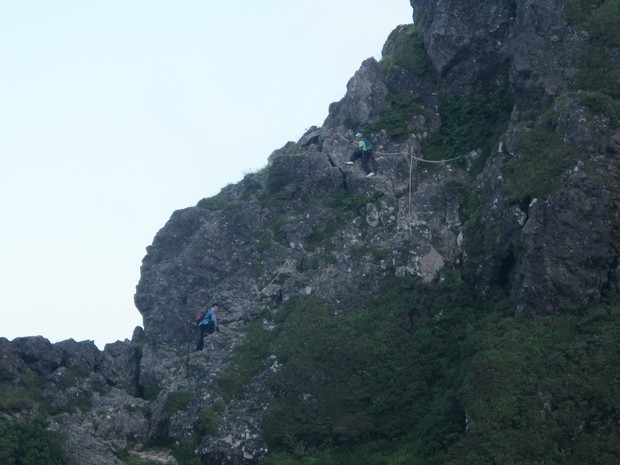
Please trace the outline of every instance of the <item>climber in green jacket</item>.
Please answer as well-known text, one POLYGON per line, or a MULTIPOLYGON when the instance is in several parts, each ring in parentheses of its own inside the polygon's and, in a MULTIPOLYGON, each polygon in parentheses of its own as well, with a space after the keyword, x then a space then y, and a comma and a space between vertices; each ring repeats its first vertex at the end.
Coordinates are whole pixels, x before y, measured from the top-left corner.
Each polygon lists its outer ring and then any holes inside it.
POLYGON ((372 156, 372 149, 364 138, 362 133, 357 133, 355 141, 350 143, 354 144, 358 146, 359 150, 353 152, 350 158, 346 163, 348 165, 352 165, 357 158, 361 158, 361 163, 362 167, 365 172, 367 177, 375 176, 375 173, 371 169, 369 163, 372 156))

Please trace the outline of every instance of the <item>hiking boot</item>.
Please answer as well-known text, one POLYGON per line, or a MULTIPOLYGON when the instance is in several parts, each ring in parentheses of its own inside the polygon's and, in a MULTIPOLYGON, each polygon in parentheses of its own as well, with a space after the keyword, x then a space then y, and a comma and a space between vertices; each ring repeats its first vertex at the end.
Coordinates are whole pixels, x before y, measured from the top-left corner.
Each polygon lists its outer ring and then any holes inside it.
POLYGON ((344 164, 349 165, 353 165, 353 162, 352 161, 348 161, 344 164))
POLYGON ((367 174, 366 177, 370 177, 375 176, 375 173, 373 172, 371 172, 367 174))

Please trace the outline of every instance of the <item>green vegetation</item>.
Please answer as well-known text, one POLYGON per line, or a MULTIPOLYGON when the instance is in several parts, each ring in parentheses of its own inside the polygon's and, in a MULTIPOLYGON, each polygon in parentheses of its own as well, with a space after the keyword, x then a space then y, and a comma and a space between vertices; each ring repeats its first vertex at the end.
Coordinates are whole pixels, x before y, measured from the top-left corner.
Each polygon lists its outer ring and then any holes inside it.
POLYGON ((453 180, 449 180, 444 183, 444 189, 448 194, 453 196, 460 197, 465 194, 465 187, 463 183, 458 181, 453 180))
POLYGON ((163 409, 168 415, 172 415, 177 412, 186 409, 190 402, 191 401, 192 393, 187 391, 178 391, 169 393, 166 399, 163 409))
POLYGON ((423 37, 422 28, 416 25, 411 24, 400 27, 394 30, 388 39, 388 43, 391 43, 391 51, 382 59, 380 63, 384 72, 389 79, 395 75, 404 71, 415 74, 431 86, 435 85, 431 64, 423 43, 423 37))
POLYGON ((511 100, 507 77, 502 86, 496 91, 478 95, 471 98, 461 98, 450 94, 440 96, 438 105, 442 124, 438 132, 430 134, 423 142, 423 150, 427 158, 433 160, 448 159, 463 155, 475 149, 480 149, 482 154, 473 170, 475 174, 482 169, 500 134, 504 132, 507 126, 513 104, 511 100))
POLYGON ((608 116, 610 119, 610 126, 617 129, 620 125, 620 100, 612 98, 610 96, 600 92, 582 92, 578 94, 583 104, 587 107, 594 113, 608 116))
POLYGON ((161 465, 161 462, 150 460, 144 460, 140 458, 130 454, 126 449, 118 449, 114 451, 116 456, 120 459, 127 465, 161 465))
POLYGON ((5 412, 10 413, 32 408, 34 404, 43 400, 43 396, 41 391, 44 381, 40 375, 33 371, 29 370, 20 374, 18 378, 14 379, 9 373, 0 373, 0 412, 5 412))
POLYGON ((581 88, 585 90, 602 92, 603 94, 608 95, 616 99, 620 98, 620 71, 614 68, 610 58, 607 54, 603 47, 594 47, 588 55, 586 66, 581 70, 579 82, 581 88))
POLYGON ((161 387, 155 383, 147 382, 142 388, 142 393, 141 397, 146 400, 155 400, 158 396, 161 391, 161 387))
POLYGON ((610 464, 615 463, 620 452, 620 443, 617 439, 620 410, 618 377, 620 373, 618 345, 620 340, 620 303, 617 299, 593 305, 585 317, 567 315, 529 320, 503 319, 487 326, 479 341, 479 349, 471 361, 469 373, 459 394, 465 407, 475 421, 470 434, 464 436, 452 450, 455 457, 466 451, 471 463, 492 463, 499 456, 510 457, 513 463, 535 463, 568 464, 593 463, 610 464))
POLYGON ((305 246, 310 250, 314 250, 318 248, 323 248, 326 250, 337 250, 337 244, 333 242, 334 234, 344 226, 345 222, 353 216, 365 216, 367 204, 372 203, 378 203, 384 194, 378 191, 368 195, 350 194, 343 190, 338 192, 332 197, 326 200, 323 206, 328 209, 333 215, 334 220, 324 225, 314 225, 313 231, 306 240, 305 246))
POLYGON ((620 46, 620 31, 617 24, 620 20, 620 2, 617 0, 597 0, 591 1, 587 0, 565 1, 564 9, 566 19, 571 23, 579 25, 587 30, 589 34, 589 39, 595 44, 610 46, 620 46))
POLYGON ((179 465, 203 465, 200 459, 195 456, 194 451, 196 444, 178 444, 171 447, 171 451, 176 460, 179 465))
MULTIPOLYGON (((288 190, 294 181, 291 177, 289 157, 276 157, 273 161, 267 173, 267 177, 264 191, 261 198, 265 204, 270 204, 273 202, 278 202, 284 200, 290 200, 291 194, 288 190)), ((292 156, 297 163, 304 158, 300 155, 292 156)))
POLYGON ((475 324, 477 316, 473 298, 453 276, 448 276, 432 291, 426 292, 413 281, 396 279, 380 298, 359 314, 348 317, 336 317, 333 311, 311 297, 302 297, 286 304, 277 314, 278 330, 272 349, 283 366, 273 379, 277 391, 284 394, 268 412, 263 425, 265 437, 274 448, 281 451, 279 464, 296 457, 302 463, 314 463, 311 458, 320 450, 323 463, 370 464, 382 457, 389 463, 438 463, 446 443, 454 440, 462 429, 464 415, 457 402, 457 387, 464 350, 464 327, 475 324))
POLYGON ((589 37, 592 42, 598 45, 612 47, 620 47, 620 1, 616 0, 603 0, 598 8, 593 9, 586 26, 590 35, 589 37))
POLYGON ((58 384, 61 389, 66 389, 72 387, 76 387, 89 376, 91 370, 90 366, 86 363, 77 363, 79 364, 72 365, 63 376, 59 379, 58 384))
POLYGON ((269 331, 265 330, 260 319, 250 323, 246 330, 246 343, 238 347, 234 354, 235 368, 222 374, 218 379, 217 388, 216 393, 228 401, 242 390, 245 384, 256 374, 260 372, 263 363, 268 354, 270 335, 269 331))
POLYGON ((258 197, 264 187, 258 179, 266 171, 266 167, 256 173, 250 173, 246 174, 241 182, 236 185, 230 184, 221 189, 219 193, 211 197, 202 199, 198 202, 197 207, 213 211, 221 211, 229 213, 236 211, 242 203, 252 200, 258 197), (243 188, 242 192, 235 197, 234 189, 239 187, 243 188))
POLYGON ((539 464, 577 465, 583 463, 613 464, 620 452, 620 402, 620 358, 620 298, 614 297, 592 306, 585 316, 565 315, 532 319, 518 318, 502 293, 475 294, 454 272, 445 272, 438 282, 423 287, 414 279, 394 279, 368 307, 353 315, 342 315, 310 296, 300 296, 286 302, 273 317, 277 324, 271 332, 255 324, 237 356, 239 377, 257 373, 266 356, 274 354, 282 365, 270 380, 279 396, 264 418, 263 433, 274 453, 263 462, 267 465, 326 465, 539 464))
POLYGON ((76 394, 62 410, 62 412, 55 412, 53 413, 71 412, 80 411, 85 412, 89 411, 92 407, 92 401, 93 393, 89 391, 85 391, 80 390, 76 394))
POLYGON ((197 433, 201 436, 215 434, 221 422, 221 414, 224 409, 224 405, 217 403, 202 411, 196 427, 197 433))
MULTIPOLYGON (((422 30, 418 26, 408 25, 397 28, 388 39, 388 43, 392 44, 390 52, 381 60, 380 64, 388 80, 396 78, 403 72, 416 75, 421 79, 431 88, 435 88, 434 78, 430 61, 423 43, 422 30)), ((409 122, 417 114, 427 115, 427 111, 420 105, 420 95, 407 91, 391 92, 388 98, 391 106, 382 112, 380 119, 369 128, 367 128, 368 132, 383 130, 396 142, 400 142, 406 139, 411 133, 409 122)))
POLYGON ((381 117, 373 125, 368 128, 368 132, 377 132, 384 129, 394 142, 402 142, 408 138, 412 131, 409 125, 410 120, 415 116, 420 114, 428 117, 428 113, 426 109, 420 105, 419 100, 420 96, 416 94, 406 91, 401 91, 387 95, 391 105, 381 113, 381 117))
POLYGON ((565 143, 562 134, 557 133, 554 129, 554 118, 550 115, 541 119, 532 130, 519 141, 519 156, 509 159, 506 165, 506 172, 510 174, 506 187, 509 197, 515 201, 525 200, 551 194, 561 187, 560 176, 563 172, 574 167, 582 155, 577 149, 565 143))
POLYGON ((345 191, 340 191, 340 195, 336 195, 329 199, 327 201, 326 205, 337 217, 354 215, 357 216, 365 216, 366 212, 366 205, 369 203, 378 203, 385 193, 380 191, 376 191, 366 197, 366 195, 350 194, 345 191))
POLYGON ((610 53, 610 49, 620 47, 620 0, 598 0, 593 2, 585 0, 581 0, 574 2, 566 2, 565 9, 565 14, 569 22, 577 24, 588 31, 589 47, 586 65, 580 72, 580 87, 584 90, 601 93, 616 99, 620 98, 620 71, 613 63, 610 53))
POLYGON ((334 221, 329 223, 324 228, 315 228, 306 241, 306 245, 310 251, 319 248, 323 248, 327 250, 336 250, 336 247, 332 240, 333 236, 338 230, 341 225, 339 222, 334 221))
POLYGON ((197 207, 213 211, 233 211, 237 205, 235 202, 231 201, 226 187, 217 194, 211 197, 202 199, 198 202, 197 207))
POLYGON ((60 436, 46 429, 47 421, 41 418, 26 420, 19 419, 9 420, 0 416, 0 462, 4 465, 69 465, 62 452, 60 436))

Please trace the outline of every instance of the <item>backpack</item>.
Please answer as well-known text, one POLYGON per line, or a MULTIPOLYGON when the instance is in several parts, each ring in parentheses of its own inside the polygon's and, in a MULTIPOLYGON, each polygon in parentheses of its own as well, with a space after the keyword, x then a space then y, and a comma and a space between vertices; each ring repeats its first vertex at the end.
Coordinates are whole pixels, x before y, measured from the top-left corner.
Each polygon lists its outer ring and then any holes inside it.
POLYGON ((195 321, 198 325, 203 318, 207 311, 206 309, 201 309, 195 316, 195 321))
POLYGON ((372 150, 373 146, 373 145, 368 139, 364 139, 364 141, 366 145, 366 150, 372 150))

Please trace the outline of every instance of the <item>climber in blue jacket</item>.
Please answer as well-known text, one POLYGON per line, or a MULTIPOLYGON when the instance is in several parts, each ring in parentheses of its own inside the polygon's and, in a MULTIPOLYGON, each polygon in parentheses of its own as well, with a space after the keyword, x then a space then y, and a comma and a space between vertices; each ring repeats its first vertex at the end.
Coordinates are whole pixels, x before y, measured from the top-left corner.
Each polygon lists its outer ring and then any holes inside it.
POLYGON ((217 319, 216 312, 219 311, 220 306, 218 303, 214 303, 211 307, 205 314, 203 318, 198 323, 200 334, 196 347, 196 351, 201 351, 204 347, 204 338, 207 334, 211 334, 216 331, 219 332, 219 327, 217 319))

